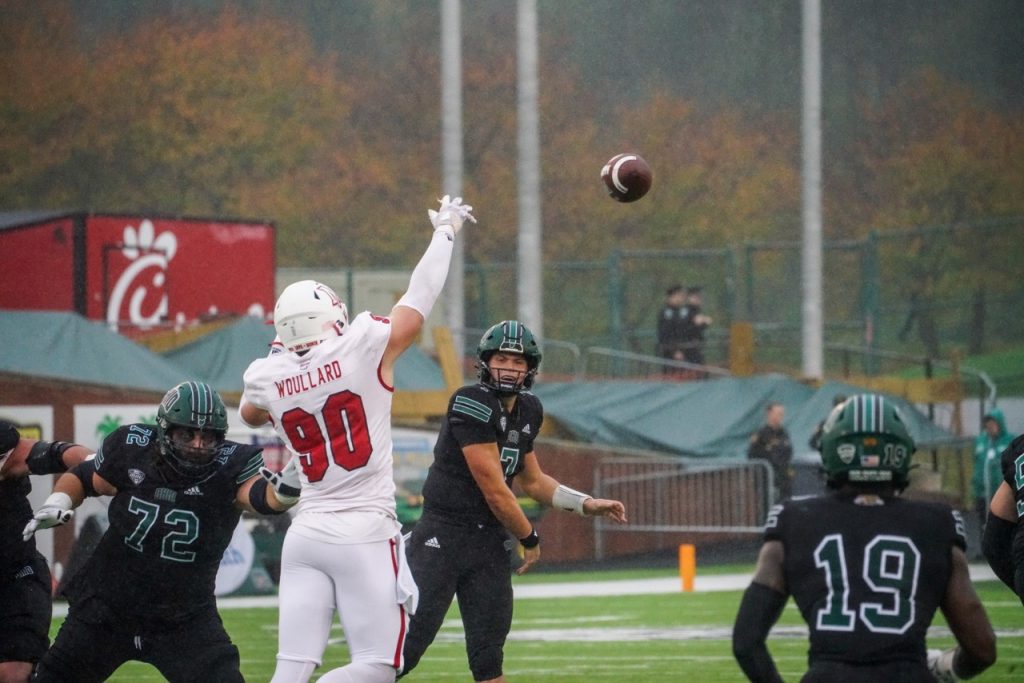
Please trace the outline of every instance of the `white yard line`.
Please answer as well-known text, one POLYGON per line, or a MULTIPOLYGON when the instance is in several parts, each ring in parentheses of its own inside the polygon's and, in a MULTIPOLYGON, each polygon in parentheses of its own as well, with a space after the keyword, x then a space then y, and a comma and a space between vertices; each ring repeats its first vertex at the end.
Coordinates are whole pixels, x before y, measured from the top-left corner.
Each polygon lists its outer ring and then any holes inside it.
MULTIPOLYGON (((622 595, 660 594, 678 593, 682 591, 682 580, 678 577, 645 579, 549 583, 514 585, 514 594, 517 599, 622 595)), ((742 590, 750 583, 750 574, 738 574, 699 576, 699 571, 694 583, 694 592, 742 590)), ((228 597, 218 598, 217 603, 219 609, 263 607, 277 607, 278 599, 276 595, 228 597)), ((985 564, 972 564, 969 568, 972 581, 987 581, 997 579, 991 569, 985 564)), ((53 611, 55 617, 67 616, 67 605, 63 602, 56 602, 53 611)))

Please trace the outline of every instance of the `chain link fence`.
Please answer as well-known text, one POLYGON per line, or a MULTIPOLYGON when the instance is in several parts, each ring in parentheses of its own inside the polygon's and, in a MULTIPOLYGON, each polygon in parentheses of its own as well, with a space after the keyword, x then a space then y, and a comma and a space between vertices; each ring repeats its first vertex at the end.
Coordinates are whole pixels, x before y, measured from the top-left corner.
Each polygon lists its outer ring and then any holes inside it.
MULTIPOLYGON (((893 366, 878 353, 883 350, 921 358, 949 358, 954 348, 971 355, 1014 343, 1024 335, 1024 318, 1017 309, 1024 298, 1024 216, 990 221, 872 232, 862 239, 824 242, 823 251, 825 341, 831 348, 826 355, 826 373, 841 374, 844 367, 858 366, 860 374, 878 374, 893 366)), ((730 323, 743 320, 754 325, 759 370, 798 371, 801 364, 801 246, 799 242, 753 242, 720 249, 618 250, 603 261, 548 261, 543 270, 546 349, 556 339, 580 349, 602 347, 630 353, 655 355, 656 322, 667 287, 676 284, 704 287, 703 308, 714 320, 707 334, 705 353, 709 365, 727 367, 730 323)), ((514 264, 466 264, 466 326, 483 328, 497 320, 516 317, 516 270, 514 264)))

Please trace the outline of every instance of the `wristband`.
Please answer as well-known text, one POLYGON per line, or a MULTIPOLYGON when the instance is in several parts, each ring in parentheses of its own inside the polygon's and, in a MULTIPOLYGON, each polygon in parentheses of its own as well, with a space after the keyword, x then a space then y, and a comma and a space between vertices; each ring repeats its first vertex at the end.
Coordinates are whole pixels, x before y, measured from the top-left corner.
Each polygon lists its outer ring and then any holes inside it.
POLYGON ((531 549, 539 545, 539 536, 535 528, 531 528, 530 534, 523 538, 519 539, 520 544, 526 549, 531 549))

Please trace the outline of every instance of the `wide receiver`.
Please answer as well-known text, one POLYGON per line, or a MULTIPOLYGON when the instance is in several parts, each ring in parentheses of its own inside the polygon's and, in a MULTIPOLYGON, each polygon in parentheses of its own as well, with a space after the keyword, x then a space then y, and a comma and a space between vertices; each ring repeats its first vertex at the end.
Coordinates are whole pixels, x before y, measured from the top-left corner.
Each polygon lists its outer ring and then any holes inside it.
POLYGON ((905 500, 896 495, 907 486, 910 463, 915 447, 897 407, 880 395, 859 394, 834 407, 823 429, 822 454, 830 492, 822 496, 793 499, 771 509, 754 577, 743 597, 733 631, 733 654, 751 681, 782 681, 764 642, 791 594, 810 630, 809 668, 801 681, 837 683, 848 681, 951 681, 974 676, 992 665, 996 659, 995 636, 985 611, 969 579, 963 521, 948 505, 905 500), (925 636, 936 609, 941 609, 959 645, 953 651, 926 651, 925 636))

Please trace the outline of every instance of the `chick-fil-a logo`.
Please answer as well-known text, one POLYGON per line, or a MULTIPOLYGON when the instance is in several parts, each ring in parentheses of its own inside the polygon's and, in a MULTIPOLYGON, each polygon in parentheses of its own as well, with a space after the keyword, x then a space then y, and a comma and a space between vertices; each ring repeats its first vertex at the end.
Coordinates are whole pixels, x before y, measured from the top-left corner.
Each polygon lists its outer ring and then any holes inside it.
POLYGON ((168 317, 168 296, 165 287, 167 269, 177 250, 177 239, 172 232, 163 232, 157 236, 152 222, 147 219, 141 222, 137 230, 131 225, 125 226, 120 253, 131 262, 118 278, 108 300, 106 319, 109 326, 116 330, 122 318, 122 310, 127 300, 127 320, 131 325, 144 326, 155 325, 168 317), (152 305, 155 297, 156 305, 152 305))

